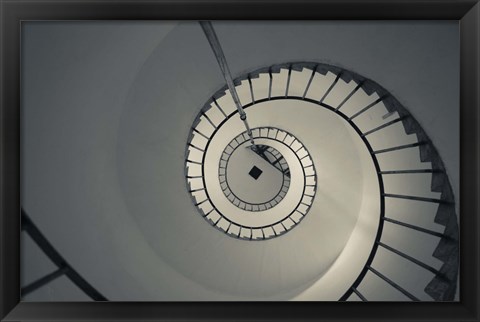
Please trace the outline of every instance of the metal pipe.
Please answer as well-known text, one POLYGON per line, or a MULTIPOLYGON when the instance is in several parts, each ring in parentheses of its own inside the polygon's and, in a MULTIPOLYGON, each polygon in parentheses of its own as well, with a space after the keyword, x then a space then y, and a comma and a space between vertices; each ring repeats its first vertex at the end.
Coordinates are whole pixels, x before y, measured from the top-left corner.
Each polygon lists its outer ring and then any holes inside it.
POLYGON ((47 284, 63 275, 67 272, 69 268, 66 266, 59 268, 53 272, 33 282, 26 286, 21 288, 21 292, 22 296, 24 296, 34 291, 47 284))
POLYGON ((255 147, 253 136, 249 125, 247 120, 247 116, 240 102, 226 59, 216 34, 210 21, 199 21, 200 24, 207 38, 214 53, 218 63, 226 82, 241 119, 245 125, 251 144, 255 147))

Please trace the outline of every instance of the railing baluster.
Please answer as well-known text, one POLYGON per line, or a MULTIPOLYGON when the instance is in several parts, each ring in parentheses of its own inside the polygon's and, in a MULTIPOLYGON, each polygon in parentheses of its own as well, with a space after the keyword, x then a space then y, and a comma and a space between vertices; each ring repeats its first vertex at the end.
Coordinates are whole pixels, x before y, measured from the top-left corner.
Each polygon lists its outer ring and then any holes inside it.
POLYGON ((442 238, 446 236, 443 233, 437 232, 420 227, 410 224, 393 219, 387 217, 383 217, 385 221, 393 223, 399 225, 412 229, 434 236, 442 238))
POLYGON ((316 65, 313 70, 306 88, 302 97, 302 99, 305 99, 307 93, 310 87, 314 77, 316 73, 316 68, 317 70, 318 65, 316 65))
POLYGON ((429 202, 436 203, 448 203, 447 201, 439 199, 429 198, 413 196, 404 195, 392 194, 391 194, 386 193, 382 195, 385 197, 395 198, 412 200, 429 202))
POLYGON ((274 165, 279 162, 279 161, 283 159, 283 156, 281 156, 273 162, 272 165, 274 165))
POLYGON ((411 170, 397 170, 381 171, 377 173, 384 175, 385 174, 406 174, 425 173, 438 173, 443 172, 437 169, 415 169, 411 170))
POLYGON ((191 143, 188 144, 188 145, 202 152, 204 152, 206 151, 196 146, 191 143))
POLYGON ((217 129, 217 127, 206 114, 203 110, 201 113, 201 115, 202 115, 206 118, 209 123, 215 128, 213 129, 217 129))
POLYGON ((401 121, 405 119, 407 117, 401 117, 399 118, 394 120, 386 123, 373 129, 362 134, 362 137, 364 137, 368 135, 383 129, 389 126, 401 121))
POLYGON ((287 84, 285 94, 285 98, 289 97, 288 96, 288 93, 290 84, 291 76, 292 68, 292 64, 291 66, 290 64, 288 73, 287 84))
POLYGON ((254 96, 253 87, 250 75, 248 75, 248 79, 250 91, 251 95, 252 103, 255 104, 255 100, 254 96))
POLYGON ((63 275, 67 272, 69 268, 66 266, 64 266, 59 268, 53 272, 31 283, 26 286, 21 288, 21 295, 24 296, 32 292, 49 283, 63 275))
POLYGON ((432 267, 408 255, 389 246, 379 241, 378 240, 377 244, 394 253, 410 261, 427 270, 439 276, 443 275, 439 272, 439 271, 432 267))
POLYGON ((359 82, 357 85, 347 96, 338 106, 336 109, 336 111, 340 110, 341 107, 357 92, 361 87, 364 83, 364 81, 359 82))
POLYGON ((205 190, 205 187, 201 188, 200 188, 188 191, 191 193, 205 190))
POLYGON ((204 203, 209 200, 208 198, 200 202, 195 204, 195 206, 198 206, 204 203))
POLYGON ((342 72, 339 72, 336 77, 332 84, 330 86, 322 97, 319 101, 319 103, 323 103, 324 100, 328 95, 337 83, 341 76, 342 72))
POLYGON ((408 148, 415 147, 426 144, 426 142, 422 141, 411 144, 408 144, 390 148, 383 149, 375 151, 373 151, 373 154, 377 154, 394 151, 408 148))
POLYGON ((78 287, 89 297, 96 301, 107 301, 107 299, 100 293, 81 276, 77 273, 75 269, 70 266, 43 235, 38 229, 27 215, 23 209, 21 209, 21 218, 22 228, 34 241, 45 254, 57 267, 66 268, 66 270, 62 272, 78 287))
POLYGON ((196 133, 197 133, 202 136, 206 139, 209 140, 209 137, 208 137, 204 134, 196 129, 197 128, 192 128, 192 130, 196 133))
POLYGON ((219 105, 217 101, 213 98, 213 101, 215 105, 221 112, 224 116, 226 119, 227 117, 227 115, 224 111, 219 105))
POLYGON ((370 266, 368 264, 367 268, 373 273, 389 284, 396 289, 402 293, 413 301, 419 301, 419 299, 414 296, 401 287, 397 284, 370 266))
POLYGON ((369 301, 354 287, 351 288, 351 289, 361 300, 367 302, 365 301, 369 301))
POLYGON ((359 111, 349 118, 348 119, 349 121, 352 120, 368 110, 369 109, 377 104, 387 97, 387 95, 380 97, 376 100, 368 105, 364 108, 359 111))
POLYGON ((211 209, 211 210, 206 213, 207 214, 202 215, 203 217, 207 217, 209 214, 213 212, 214 208, 211 209))
POLYGON ((271 98, 272 88, 273 79, 271 67, 269 69, 269 85, 268 100, 272 99, 271 98))

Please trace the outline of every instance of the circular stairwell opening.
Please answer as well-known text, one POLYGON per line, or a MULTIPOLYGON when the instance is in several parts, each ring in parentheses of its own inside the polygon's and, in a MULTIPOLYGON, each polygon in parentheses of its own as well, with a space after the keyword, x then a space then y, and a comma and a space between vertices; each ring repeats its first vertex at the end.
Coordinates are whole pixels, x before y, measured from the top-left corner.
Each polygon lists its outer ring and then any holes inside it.
POLYGON ((443 220, 456 217, 453 196, 442 162, 426 133, 406 109, 391 94, 378 84, 357 74, 337 67, 319 63, 289 63, 258 69, 235 79, 234 84, 243 108, 259 122, 252 121, 256 149, 252 148, 233 101, 226 87, 216 92, 200 111, 191 127, 185 159, 185 171, 188 190, 196 208, 211 225, 230 237, 247 240, 266 240, 285 235, 293 237, 284 240, 291 241, 301 236, 287 233, 304 219, 313 219, 317 225, 298 225, 318 237, 320 229, 331 238, 329 244, 338 237, 338 226, 332 225, 334 219, 341 221, 348 218, 343 208, 352 206, 353 195, 344 195, 355 190, 362 202, 351 225, 350 236, 340 248, 334 265, 320 277, 300 299, 312 293, 321 298, 324 290, 329 287, 328 276, 342 274, 347 287, 340 299, 345 300, 357 296, 361 301, 373 295, 367 293, 368 285, 374 281, 388 285, 392 290, 413 301, 425 298, 425 293, 435 299, 451 298, 455 291, 457 268, 448 267, 448 259, 438 257, 444 247, 453 247, 452 262, 458 249, 456 220, 443 220), (337 161, 327 166, 319 149, 323 151, 322 144, 343 146, 351 141, 362 157, 362 168, 346 155, 335 157, 337 161), (404 221, 401 217, 404 212, 418 212, 421 208, 424 218, 426 209, 436 221, 447 228, 443 233, 441 226, 428 229, 404 221), (406 290, 391 280, 402 280, 396 267, 412 267, 426 282, 414 289, 406 290), (336 190, 342 201, 337 200, 338 209, 330 208, 333 217, 329 217, 323 203, 334 201, 324 198, 327 190, 336 190), (345 181, 340 188, 331 175, 332 171, 337 171, 335 178, 347 178, 355 174, 351 168, 358 168, 364 179, 345 181), (308 173, 301 174, 308 166, 298 167, 298 160, 312 162, 308 173), (348 138, 333 132, 342 127, 348 128, 348 138), (294 151, 305 151, 303 155, 288 154, 288 146, 294 151), (277 142, 279 133, 290 142, 277 142), (291 121, 296 118, 301 118, 308 126, 291 121), (393 267, 378 267, 383 260, 393 267), (363 187, 354 185, 368 178, 363 187), (452 275, 447 282, 443 279, 446 274, 452 275), (418 247, 417 239, 424 242, 418 247), (317 179, 324 184, 317 186, 317 179), (399 237, 409 235, 408 240, 399 237), (299 187, 306 192, 298 193, 299 187), (331 129, 322 132, 319 128, 331 129))
MULTIPOLYGON (((237 135, 225 145, 218 161, 218 173, 208 173, 205 169, 204 164, 206 159, 202 154, 197 154, 197 161, 189 159, 194 158, 195 153, 189 153, 188 166, 199 165, 204 175, 198 181, 198 186, 190 191, 195 200, 200 193, 205 200, 196 203, 197 208, 205 219, 215 227, 232 237, 249 240, 264 240, 280 236, 294 228, 308 213, 315 197, 317 178, 315 168, 310 154, 301 141, 289 132, 273 127, 257 127, 251 131, 256 145, 251 145, 248 133, 244 131, 237 135), (240 215, 232 216, 228 210, 224 210, 221 202, 215 203, 210 197, 211 191, 206 183, 209 176, 218 176, 218 181, 225 199, 241 211, 240 215), (227 225, 218 225, 223 218, 227 225), (249 216, 253 211, 257 216, 249 216), (210 205, 205 208, 205 203, 210 205)), ((208 149, 216 149, 209 144, 203 149, 196 146, 190 141, 189 146, 197 152, 207 154, 208 149)), ((228 128, 231 119, 226 119, 222 126, 228 128)), ((200 133, 201 129, 193 128, 200 133)))

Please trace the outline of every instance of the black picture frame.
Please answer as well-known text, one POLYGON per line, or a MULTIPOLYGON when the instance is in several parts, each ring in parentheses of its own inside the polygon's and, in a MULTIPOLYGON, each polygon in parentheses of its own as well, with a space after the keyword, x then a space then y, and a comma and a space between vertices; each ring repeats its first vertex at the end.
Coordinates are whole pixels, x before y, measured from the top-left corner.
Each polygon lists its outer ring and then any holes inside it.
POLYGON ((53 1, 39 0, 34 1, 0 0, 1 31, 0 148, 0 227, 1 231, 0 268, 0 321, 52 320, 115 321, 170 320, 235 320, 256 321, 263 320, 370 321, 374 320, 389 321, 479 321, 479 230, 478 198, 479 194, 479 155, 480 5, 477 0, 405 0, 379 1, 261 0, 257 1, 239 0, 184 0, 180 1, 156 0, 53 1), (460 302, 380 303, 340 302, 215 302, 86 302, 38 303, 20 302, 20 51, 21 21, 33 20, 177 20, 258 19, 278 20, 283 19, 330 19, 353 20, 363 19, 402 20, 422 19, 431 20, 458 20, 460 25, 461 72, 460 77, 460 149, 461 153, 460 238, 461 259, 460 276, 460 302))

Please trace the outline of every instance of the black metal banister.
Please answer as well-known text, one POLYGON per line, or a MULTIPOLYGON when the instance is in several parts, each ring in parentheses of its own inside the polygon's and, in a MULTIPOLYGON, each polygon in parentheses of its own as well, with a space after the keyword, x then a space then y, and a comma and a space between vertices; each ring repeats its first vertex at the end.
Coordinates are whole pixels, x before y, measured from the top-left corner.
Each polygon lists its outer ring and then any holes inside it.
POLYGON ((217 129, 217 127, 212 121, 207 114, 203 111, 202 110, 201 115, 203 115, 206 119, 214 128, 215 129, 217 129))
POLYGON ((439 173, 443 171, 436 169, 414 169, 412 170, 396 170, 380 171, 379 173, 383 175, 388 174, 409 174, 428 173, 439 173))
POLYGON ((191 147, 192 147, 201 152, 206 152, 204 150, 198 147, 191 143, 187 144, 191 147))
POLYGON ((255 105, 255 100, 254 96, 253 87, 250 75, 248 75, 248 81, 250 90, 251 98, 252 101, 255 105))
POLYGON ((195 161, 191 160, 189 160, 187 159, 186 161, 193 164, 202 165, 202 163, 200 162, 195 161))
POLYGON ((354 293, 363 301, 365 302, 369 301, 354 287, 351 288, 351 289, 353 292, 354 293))
POLYGON ((272 71, 270 67, 269 70, 269 85, 268 100, 272 99, 271 98, 272 89, 273 81, 272 71))
POLYGON ((208 137, 204 134, 195 128, 192 128, 192 130, 196 133, 197 133, 202 136, 206 139, 209 140, 209 137, 208 137))
MULTIPOLYGON (((435 169, 387 170, 382 171, 377 159, 377 154, 385 153, 425 145, 431 145, 435 149, 426 135, 422 131, 418 142, 373 150, 371 144, 366 136, 412 116, 407 111, 392 98, 384 102, 389 115, 398 113, 399 117, 364 133, 359 128, 352 120, 392 95, 375 83, 372 84, 379 87, 379 97, 365 107, 358 111, 350 117, 339 111, 363 85, 365 79, 356 75, 353 79, 361 79, 356 86, 342 101, 336 108, 323 102, 331 92, 335 91, 343 70, 327 67, 327 71, 334 73, 336 77, 327 89, 320 100, 305 97, 310 90, 319 66, 324 64, 315 64, 315 68, 310 67, 315 63, 287 63, 268 67, 269 82, 268 97, 245 105, 244 108, 270 100, 280 100, 285 98, 302 100, 322 106, 335 113, 349 123, 363 140, 373 160, 379 181, 381 205, 380 216, 380 223, 372 250, 366 264, 353 284, 339 300, 346 300, 353 292, 363 301, 368 300, 357 289, 369 270, 412 300, 418 302, 417 298, 381 273, 370 266, 378 248, 382 247, 434 273, 436 278, 441 276, 440 271, 380 241, 382 233, 384 222, 400 225, 417 231, 441 238, 446 238, 444 234, 405 223, 385 217, 385 198, 396 198, 428 202, 453 204, 453 198, 445 198, 443 194, 441 199, 386 193, 385 194, 382 176, 387 175, 425 173, 444 173, 443 165, 435 164, 435 169), (311 73, 302 96, 289 96, 290 89, 294 84, 296 78, 291 78, 291 70, 299 70, 300 67, 311 69, 311 73), (285 73, 285 69, 288 69, 288 76, 285 94, 272 97, 273 81, 272 71, 285 73)), ((403 123, 407 135, 417 131, 411 129, 411 124, 403 123)), ((426 150, 420 150, 421 156, 421 161, 428 161, 429 159, 424 160, 425 154, 430 152, 430 147, 426 150)), ((365 90, 367 94, 372 95, 370 80, 365 90)), ((263 73, 268 72, 266 67, 258 72, 263 73)), ((292 218, 288 218, 293 224, 298 223, 292 218)), ((284 223, 280 222, 281 226, 286 230, 284 223)), ((253 81, 250 91, 254 91, 253 81)), ((432 176, 433 183, 437 176, 432 176)), ((295 140, 290 143, 290 147, 294 144, 295 140)), ((262 235, 267 232, 262 230, 262 235)), ((277 131, 275 138, 279 135, 277 131)), ((277 232, 273 229, 275 236, 277 232)), ((252 74, 257 75, 256 71, 252 74)), ((323 76, 327 74, 322 72, 323 76)), ((248 77, 250 82, 250 73, 248 77)), ((306 206, 308 204, 300 203, 306 206)))
POLYGON ((63 275, 68 271, 68 267, 64 266, 63 266, 41 278, 31 283, 26 286, 21 288, 21 295, 24 296, 49 283, 63 275))
POLYGON ((335 79, 328 89, 327 90, 319 101, 319 103, 323 103, 324 100, 335 86, 340 78, 342 73, 343 72, 341 72, 337 74, 335 79))
POLYGON ((197 176, 187 176, 188 179, 203 178, 203 176, 201 175, 197 176))
POLYGON ((436 203, 448 203, 447 201, 440 199, 430 198, 414 196, 402 195, 385 193, 382 195, 385 197, 393 198, 404 199, 420 201, 436 203))
POLYGON ((285 98, 289 97, 288 96, 288 95, 290 84, 292 69, 292 65, 289 66, 287 82, 285 93, 285 98))
POLYGON ((205 190, 205 187, 201 188, 195 189, 192 190, 189 190, 190 193, 192 193, 205 190))
POLYGON ((420 227, 410 224, 393 219, 387 217, 383 217, 385 221, 393 223, 399 225, 415 230, 438 237, 442 238, 446 236, 443 233, 437 232, 420 227))
POLYGON ((367 266, 368 270, 369 270, 376 275, 396 289, 402 293, 413 301, 420 301, 420 300, 410 293, 388 278, 387 277, 376 270, 369 265, 367 266))
POLYGON ((313 69, 307 85, 302 97, 302 99, 305 99, 307 93, 310 87, 314 77, 316 73, 316 70, 318 65, 316 65, 313 69))
POLYGON ((376 154, 384 153, 388 152, 395 151, 408 148, 415 147, 416 147, 427 144, 427 142, 423 141, 422 141, 414 143, 398 146, 390 148, 383 149, 374 151, 373 153, 376 154))
POLYGON ((396 119, 381 125, 373 129, 362 134, 362 136, 366 136, 373 133, 383 129, 401 121, 407 117, 400 117, 396 119))
POLYGON ((212 99, 212 100, 214 104, 221 112, 224 116, 226 118, 228 117, 224 110, 221 108, 215 98, 212 99))
POLYGON ((351 121, 352 120, 368 110, 369 109, 374 106, 381 102, 386 96, 382 96, 373 102, 369 104, 365 107, 347 119, 351 121))
MULTIPOLYGON (((27 215, 23 208, 21 210, 21 227, 34 241, 45 254, 45 255, 60 269, 44 277, 44 281, 37 281, 40 286, 44 286, 47 279, 49 283, 60 275, 65 275, 89 297, 96 301, 107 301, 107 298, 98 291, 79 274, 58 252, 39 230, 27 215)), ((31 284, 27 287, 31 289, 37 286, 31 284)))
POLYGON ((427 270, 438 276, 442 275, 438 270, 410 256, 396 249, 381 242, 377 242, 379 245, 388 250, 410 261, 427 270))
POLYGON ((357 85, 346 97, 341 103, 337 106, 336 111, 340 110, 340 109, 355 93, 363 86, 364 82, 362 79, 357 85))

